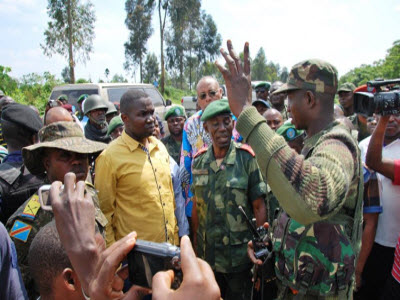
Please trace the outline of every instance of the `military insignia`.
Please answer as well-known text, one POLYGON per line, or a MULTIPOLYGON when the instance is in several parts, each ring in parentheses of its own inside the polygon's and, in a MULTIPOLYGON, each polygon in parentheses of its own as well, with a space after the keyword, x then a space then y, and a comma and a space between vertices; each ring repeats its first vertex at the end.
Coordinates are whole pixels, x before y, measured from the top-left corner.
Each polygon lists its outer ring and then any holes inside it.
POLYGON ((208 147, 203 147, 194 155, 194 159, 195 158, 204 153, 207 151, 208 147))
POLYGON ((192 172, 193 175, 208 175, 208 170, 206 169, 193 169, 192 172))
POLYGON ((30 199, 25 207, 23 212, 20 216, 25 217, 34 220, 38 211, 40 207, 39 198, 37 194, 34 194, 30 199))
POLYGON ((295 137, 296 133, 295 129, 293 128, 289 128, 286 132, 287 137, 291 140, 295 137))
POLYGON ((255 157, 255 154, 253 150, 250 146, 246 144, 242 144, 240 147, 240 149, 246 150, 248 152, 254 157, 255 157))
POLYGON ((32 226, 18 220, 17 219, 14 223, 10 232, 10 236, 17 239, 22 240, 20 241, 26 242, 28 238, 32 228, 32 226))
POLYGON ((178 116, 180 116, 180 109, 178 108, 175 109, 175 114, 178 116))

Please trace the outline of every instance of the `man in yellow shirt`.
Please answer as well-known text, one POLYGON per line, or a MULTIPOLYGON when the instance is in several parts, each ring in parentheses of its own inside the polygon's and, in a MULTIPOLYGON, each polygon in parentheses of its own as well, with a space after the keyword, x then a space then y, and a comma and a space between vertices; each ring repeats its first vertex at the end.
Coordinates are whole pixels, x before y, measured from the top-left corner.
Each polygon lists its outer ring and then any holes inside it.
POLYGON ((157 242, 168 242, 172 244, 178 244, 178 229, 174 211, 174 194, 170 172, 169 155, 164 145, 152 135, 154 128, 154 107, 149 96, 141 91, 130 90, 121 97, 121 117, 125 125, 125 129, 121 136, 112 142, 100 155, 96 161, 96 169, 95 186, 99 193, 100 206, 109 223, 106 228, 106 241, 108 246, 133 231, 137 231, 137 238, 157 242))

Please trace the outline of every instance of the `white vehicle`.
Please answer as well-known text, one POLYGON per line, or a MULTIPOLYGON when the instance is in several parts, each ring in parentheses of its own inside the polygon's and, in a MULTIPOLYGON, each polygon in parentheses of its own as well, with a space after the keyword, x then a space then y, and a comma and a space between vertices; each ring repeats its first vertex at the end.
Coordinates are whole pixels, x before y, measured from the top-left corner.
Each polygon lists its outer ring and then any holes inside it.
POLYGON ((68 98, 68 103, 74 106, 78 110, 77 99, 83 94, 89 94, 87 95, 97 94, 101 96, 105 101, 109 101, 113 103, 119 103, 122 95, 128 90, 133 89, 142 91, 149 95, 153 102, 156 112, 159 117, 163 119, 166 110, 166 106, 171 105, 170 101, 165 101, 160 93, 153 85, 149 84, 127 83, 88 83, 86 84, 70 84, 54 87, 49 100, 56 100, 60 95, 65 94, 68 98))
POLYGON ((194 114, 197 110, 197 97, 195 96, 183 96, 181 100, 181 104, 185 109, 187 116, 189 117, 194 114))

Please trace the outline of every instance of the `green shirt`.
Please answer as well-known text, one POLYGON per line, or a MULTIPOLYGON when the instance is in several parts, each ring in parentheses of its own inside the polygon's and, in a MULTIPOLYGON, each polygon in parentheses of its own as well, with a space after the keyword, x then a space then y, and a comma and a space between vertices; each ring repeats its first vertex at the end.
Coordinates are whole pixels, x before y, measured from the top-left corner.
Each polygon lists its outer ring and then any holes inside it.
POLYGON ((170 135, 161 140, 164 144, 169 154, 175 161, 178 165, 180 164, 181 148, 182 142, 178 142, 170 135))
POLYGON ((253 218, 252 201, 265 196, 266 187, 255 158, 249 151, 247 146, 231 141, 230 147, 225 157, 219 167, 214 156, 212 146, 208 147, 207 151, 201 149, 195 157, 192 170, 193 174, 193 182, 192 189, 196 198, 196 206, 199 224, 197 232, 197 254, 211 265, 214 271, 225 273, 242 271, 250 266, 250 262, 247 256, 247 242, 253 238, 237 205, 242 206, 249 218, 253 218))

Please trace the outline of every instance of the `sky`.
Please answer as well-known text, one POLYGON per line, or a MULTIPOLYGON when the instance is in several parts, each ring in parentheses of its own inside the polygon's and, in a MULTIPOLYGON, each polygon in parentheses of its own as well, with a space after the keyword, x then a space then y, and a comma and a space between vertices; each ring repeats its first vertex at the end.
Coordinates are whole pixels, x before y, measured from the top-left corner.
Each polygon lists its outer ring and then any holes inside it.
MULTIPOLYGON (((250 53, 253 59, 260 47, 264 48, 267 59, 289 68, 298 62, 308 58, 320 58, 332 63, 338 70, 340 76, 362 64, 370 64, 385 57, 387 49, 391 47, 394 41, 400 39, 400 1, 389 0, 225 0, 202 0, 202 9, 212 16, 223 39, 223 47, 230 38, 237 52, 242 51, 245 41, 250 42, 250 53)), ((25 74, 34 72, 39 74, 48 71, 60 78, 62 69, 67 65, 67 59, 56 54, 50 58, 44 55, 40 45, 44 43, 44 33, 49 19, 47 15, 47 0, 0 0, 0 65, 11 67, 11 76, 18 78, 25 74)), ((123 0, 92 0, 96 13, 94 50, 86 64, 78 62, 75 70, 76 78, 89 78, 94 82, 105 78, 104 71, 107 67, 112 75, 121 74, 131 82, 139 80, 124 70, 123 65, 125 60, 123 44, 128 40, 129 33, 124 23, 126 15, 123 0)), ((160 52, 158 14, 156 9, 153 16, 153 35, 148 42, 148 52, 154 52, 159 58, 160 52)))

